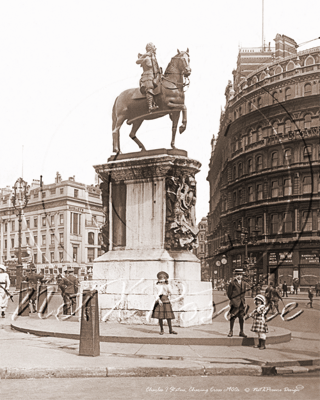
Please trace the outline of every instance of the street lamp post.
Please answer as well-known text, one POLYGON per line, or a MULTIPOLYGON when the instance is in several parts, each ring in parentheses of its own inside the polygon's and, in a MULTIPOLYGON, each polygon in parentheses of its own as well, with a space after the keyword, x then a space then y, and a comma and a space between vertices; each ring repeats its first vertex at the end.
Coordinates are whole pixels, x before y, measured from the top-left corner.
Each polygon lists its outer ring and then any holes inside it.
POLYGON ((18 217, 19 224, 18 235, 18 256, 17 277, 17 281, 16 285, 19 289, 21 283, 22 277, 22 248, 22 219, 23 211, 26 207, 28 203, 29 198, 28 193, 29 187, 27 183, 20 177, 15 183, 13 187, 12 205, 15 210, 18 217), (19 270, 19 275, 18 273, 19 270))

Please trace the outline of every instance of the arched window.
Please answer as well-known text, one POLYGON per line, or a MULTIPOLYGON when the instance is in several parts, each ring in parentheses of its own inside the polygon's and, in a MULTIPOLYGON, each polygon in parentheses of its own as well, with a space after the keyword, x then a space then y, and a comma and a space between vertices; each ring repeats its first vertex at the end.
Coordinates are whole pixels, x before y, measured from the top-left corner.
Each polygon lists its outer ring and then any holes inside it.
POLYGON ((257 156, 256 161, 256 170, 258 171, 262 170, 262 156, 257 156))
POLYGON ((252 142, 253 134, 253 130, 250 130, 248 136, 248 144, 251 144, 252 142))
POLYGON ((278 92, 274 92, 272 95, 273 100, 273 104, 277 104, 278 102, 278 92))
POLYGON ((284 233, 291 233, 292 231, 292 215, 289 211, 288 213, 284 213, 283 224, 283 229, 284 233))
POLYGON ((304 95, 307 96, 312 94, 312 88, 310 83, 306 83, 304 87, 304 95))
POLYGON ((304 195, 306 193, 311 193, 312 189, 312 177, 310 176, 305 176, 303 180, 303 191, 304 195))
POLYGON ((263 185, 261 184, 257 184, 256 191, 257 189, 257 200, 263 200, 263 185))
POLYGON ((306 66, 314 64, 314 58, 311 56, 310 56, 306 59, 305 64, 306 66))
POLYGON ((251 174, 253 171, 253 163, 252 159, 249 159, 248 162, 248 174, 251 174))
POLYGON ((284 152, 284 164, 287 165, 291 164, 292 158, 292 154, 291 149, 286 149, 284 152))
POLYGON ((233 207, 236 207, 237 203, 237 192, 235 192, 237 191, 233 192, 233 207))
POLYGON ((310 129, 311 127, 311 114, 306 114, 304 118, 304 129, 310 129))
POLYGON ((275 214, 271 215, 271 233, 274 234, 278 233, 279 227, 279 223, 278 214, 275 214))
POLYGON ((285 133, 288 134, 291 130, 291 122, 288 118, 285 122, 285 133))
POLYGON ((278 165, 278 152, 273 152, 271 156, 271 167, 277 167, 278 165))
POLYGON ((250 186, 248 188, 248 200, 249 202, 253 202, 254 201, 253 192, 253 188, 254 187, 250 186))
POLYGON ((276 180, 271 182, 271 197, 273 198, 277 198, 279 195, 279 189, 278 180, 276 180))
POLYGON ((303 211, 302 214, 301 224, 301 228, 303 232, 306 231, 312 231, 312 212, 308 211, 303 211))
POLYGON ((239 116, 243 115, 242 114, 242 108, 240 105, 239 110, 239 116))
POLYGON ((309 144, 308 146, 305 146, 303 150, 303 160, 304 162, 309 161, 309 157, 311 161, 312 155, 312 148, 309 144))
POLYGON ((236 179, 237 178, 236 171, 236 167, 234 164, 233 169, 233 179, 236 179))
POLYGON ((242 163, 239 163, 238 168, 238 176, 241 177, 242 177, 243 173, 243 167, 242 163))
POLYGON ((295 65, 291 60, 288 64, 286 70, 287 68, 287 71, 293 70, 295 66, 295 65))
POLYGON ((275 74, 280 74, 282 72, 282 68, 279 66, 277 66, 275 70, 275 74))
POLYGON ((262 129, 260 126, 257 130, 257 140, 259 141, 263 139, 262 134, 262 129))
POLYGON ((291 88, 287 88, 285 91, 285 100, 289 100, 291 97, 291 88))
POLYGON ((93 245, 94 245, 94 232, 88 232, 88 244, 93 245))

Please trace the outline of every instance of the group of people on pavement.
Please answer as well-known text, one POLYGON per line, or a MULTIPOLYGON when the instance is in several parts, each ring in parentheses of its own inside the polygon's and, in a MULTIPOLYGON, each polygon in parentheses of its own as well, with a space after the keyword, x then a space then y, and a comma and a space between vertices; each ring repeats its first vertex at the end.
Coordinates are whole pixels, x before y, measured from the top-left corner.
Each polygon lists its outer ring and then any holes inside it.
POLYGON ((63 315, 74 315, 76 307, 76 301, 77 295, 79 288, 79 283, 78 279, 74 274, 74 270, 69 268, 66 272, 65 277, 60 274, 57 276, 56 280, 62 296, 64 305, 63 308, 63 315))

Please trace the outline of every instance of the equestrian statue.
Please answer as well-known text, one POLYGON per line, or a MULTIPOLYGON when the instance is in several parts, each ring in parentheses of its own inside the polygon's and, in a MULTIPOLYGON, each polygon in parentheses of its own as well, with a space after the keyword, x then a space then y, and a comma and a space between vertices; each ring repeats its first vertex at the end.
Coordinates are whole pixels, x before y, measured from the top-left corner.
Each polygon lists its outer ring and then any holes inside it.
POLYGON ((185 51, 179 51, 171 60, 166 69, 164 75, 158 65, 156 57, 156 47, 151 43, 147 43, 145 54, 138 54, 138 60, 135 62, 140 65, 143 69, 140 81, 140 88, 130 89, 123 91, 116 99, 113 107, 112 116, 113 151, 120 154, 120 129, 125 120, 128 125, 133 125, 129 136, 134 140, 142 151, 146 151, 145 147, 135 135, 144 120, 149 120, 156 119, 168 114, 172 122, 172 134, 171 147, 175 149, 175 139, 180 112, 182 111, 182 124, 179 128, 180 134, 185 131, 187 123, 187 109, 184 103, 184 88, 189 86, 189 81, 185 82, 191 73, 189 53, 189 48, 185 51))

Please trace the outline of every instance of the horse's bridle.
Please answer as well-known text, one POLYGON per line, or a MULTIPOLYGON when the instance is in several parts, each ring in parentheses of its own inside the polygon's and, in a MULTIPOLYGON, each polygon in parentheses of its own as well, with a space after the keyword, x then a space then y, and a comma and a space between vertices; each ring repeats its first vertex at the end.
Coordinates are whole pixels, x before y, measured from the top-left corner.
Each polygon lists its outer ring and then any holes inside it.
MULTIPOLYGON (((165 86, 164 87, 169 90, 175 90, 180 88, 183 89, 184 87, 188 87, 190 86, 190 82, 189 77, 185 77, 185 78, 187 81, 182 84, 178 84, 174 82, 171 81, 164 76, 163 77, 162 75, 161 80, 165 80, 171 83, 177 87, 175 88, 169 88, 165 86)), ((185 65, 185 69, 180 73, 179 74, 175 73, 171 73, 169 72, 166 74, 173 74, 182 75, 184 78, 184 74, 188 66, 188 65, 184 57, 183 58, 175 56, 173 59, 175 58, 182 59, 185 65)), ((163 83, 162 84, 163 86, 163 83)))

